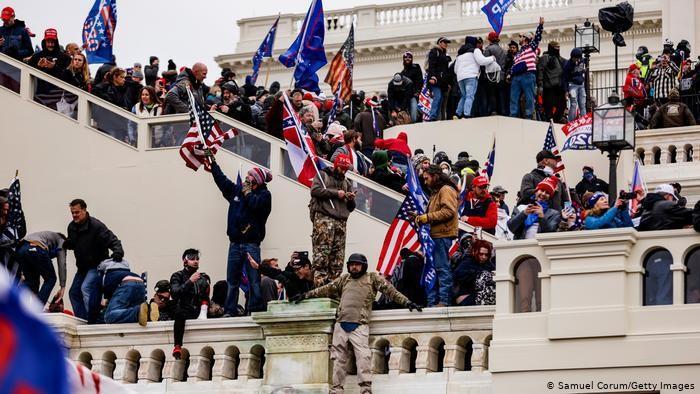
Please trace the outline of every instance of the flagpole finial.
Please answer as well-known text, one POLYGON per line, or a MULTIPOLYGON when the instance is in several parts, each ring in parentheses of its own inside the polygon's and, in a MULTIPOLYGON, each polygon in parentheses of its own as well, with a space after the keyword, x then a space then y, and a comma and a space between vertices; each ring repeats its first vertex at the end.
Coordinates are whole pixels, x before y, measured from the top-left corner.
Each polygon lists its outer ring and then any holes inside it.
POLYGON ((15 178, 17 178, 19 173, 19 171, 20 170, 16 169, 15 176, 15 178))

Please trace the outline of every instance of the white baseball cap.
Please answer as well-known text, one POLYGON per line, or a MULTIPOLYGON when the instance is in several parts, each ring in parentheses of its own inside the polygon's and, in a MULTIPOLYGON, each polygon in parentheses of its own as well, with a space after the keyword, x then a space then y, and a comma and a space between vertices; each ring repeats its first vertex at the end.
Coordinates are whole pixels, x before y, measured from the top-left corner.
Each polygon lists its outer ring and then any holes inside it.
POLYGON ((655 189, 655 193, 668 194, 672 195, 674 200, 677 200, 674 189, 670 184, 659 184, 655 189))

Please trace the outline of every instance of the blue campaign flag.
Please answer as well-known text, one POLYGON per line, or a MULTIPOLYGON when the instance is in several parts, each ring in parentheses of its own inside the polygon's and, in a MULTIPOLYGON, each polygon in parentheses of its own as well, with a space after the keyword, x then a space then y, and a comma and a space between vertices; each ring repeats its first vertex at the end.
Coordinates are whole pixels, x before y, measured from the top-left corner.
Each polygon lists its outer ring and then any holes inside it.
POLYGON ((252 60, 253 68, 252 79, 251 83, 255 84, 259 73, 260 65, 262 64, 263 58, 267 58, 272 57, 272 53, 277 27, 279 20, 279 15, 278 17, 270 29, 265 38, 260 45, 254 56, 252 60))
POLYGON ((279 61, 288 68, 295 67, 294 78, 296 87, 317 93, 321 93, 318 85, 319 79, 316 72, 322 68, 327 62, 324 46, 325 26, 325 21, 322 4, 322 0, 313 0, 305 18, 298 36, 286 52, 279 56, 279 61))
MULTIPOLYGON (((432 290, 435 284, 436 277, 436 273, 434 261, 434 242, 430 235, 430 225, 426 224, 416 226, 420 243, 425 257, 425 262, 421 278, 421 284, 427 292, 432 290)), ((411 199, 413 204, 416 208, 416 213, 420 215, 425 213, 427 209, 428 201, 420 185, 417 175, 413 166, 408 165, 407 182, 409 193, 406 198, 411 199)))
POLYGON ((116 0, 95 0, 94 4, 87 17, 84 23, 83 30, 83 44, 86 50, 88 63, 93 64, 106 63, 112 61, 113 40, 117 22, 117 15, 116 0))
POLYGON ((482 10, 486 15, 489 22, 496 33, 500 34, 503 26, 504 18, 505 13, 507 12, 509 8, 516 0, 490 0, 487 4, 482 7, 482 10))
POLYGON ((38 298, 33 304, 27 302, 27 297, 33 297, 26 288, 14 286, 8 272, 0 265, 0 393, 51 393, 66 394, 70 392, 65 350, 59 337, 47 323, 41 318, 38 298))

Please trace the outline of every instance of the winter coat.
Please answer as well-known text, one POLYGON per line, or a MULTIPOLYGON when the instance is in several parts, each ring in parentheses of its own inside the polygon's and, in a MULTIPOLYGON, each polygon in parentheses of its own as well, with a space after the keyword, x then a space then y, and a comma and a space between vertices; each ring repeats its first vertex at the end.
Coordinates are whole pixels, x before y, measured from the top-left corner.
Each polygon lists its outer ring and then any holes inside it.
POLYGON ((449 72, 449 66, 451 59, 444 50, 438 47, 434 47, 429 51, 428 58, 428 69, 427 67, 428 80, 435 78, 439 87, 445 91, 450 83, 449 72))
POLYGON ((309 207, 312 219, 316 212, 345 222, 356 206, 355 200, 343 199, 338 199, 338 191, 341 190, 348 192, 352 191, 352 183, 347 177, 338 175, 330 167, 319 171, 319 176, 314 177, 310 192, 311 196, 309 207))
POLYGON ((412 81, 415 94, 419 93, 423 87, 424 76, 420 65, 413 63, 409 65, 404 64, 404 67, 400 74, 408 78, 412 81))
POLYGON ((567 60, 560 56, 558 51, 555 50, 550 46, 547 52, 546 52, 541 56, 537 65, 537 84, 538 88, 551 89, 555 88, 559 89, 562 85, 562 78, 564 71, 564 65, 567 60))
POLYGON ((459 213, 460 219, 463 215, 468 217, 467 224, 476 227, 482 227, 484 231, 494 235, 498 219, 498 205, 488 196, 482 199, 476 199, 472 191, 470 191, 465 197, 463 206, 461 212, 459 213))
POLYGON ((171 275, 170 282, 171 295, 173 299, 177 304, 177 309, 186 312, 185 314, 191 316, 195 315, 200 309, 202 301, 208 301, 208 297, 203 295, 205 289, 200 289, 208 281, 210 281, 209 277, 203 273, 200 274, 200 279, 195 283, 189 280, 194 271, 186 267, 182 270, 176 272, 171 275))
POLYGON ((80 225, 72 221, 68 226, 67 231, 67 239, 62 246, 67 250, 74 250, 77 268, 79 272, 84 272, 90 269, 96 268, 102 261, 110 257, 108 251, 112 251, 111 259, 119 260, 124 257, 124 251, 120 241, 102 222, 88 214, 86 221, 80 225))
POLYGON ((689 126, 695 125, 696 123, 694 115, 686 104, 678 101, 670 101, 659 108, 654 114, 650 122, 650 128, 654 129, 689 126))
POLYGON ((297 295, 305 293, 313 289, 314 288, 314 284, 313 280, 309 281, 299 278, 295 272, 291 265, 289 265, 283 270, 263 264, 259 264, 259 270, 261 274, 278 281, 284 286, 287 298, 291 299, 297 295))
POLYGON ((227 226, 227 234, 231 243, 250 243, 258 245, 264 240, 266 232, 265 226, 272 207, 272 197, 265 184, 258 185, 256 189, 250 191, 246 196, 242 192, 242 186, 238 185, 227 178, 217 163, 213 162, 211 168, 214 181, 224 197, 229 203, 227 226))
POLYGON ((582 197, 586 192, 603 192, 607 194, 609 193, 609 185, 604 181, 594 176, 592 180, 588 181, 585 177, 577 184, 575 190, 578 195, 582 197))
POLYGON ((571 53, 571 59, 565 62, 563 70, 562 81, 561 80, 563 89, 568 89, 568 84, 584 85, 585 81, 585 63, 583 59, 581 59, 582 53, 579 48, 574 48, 571 53), (578 61, 575 59, 578 58, 578 61))
POLYGON ((67 68, 62 72, 61 79, 64 81, 84 91, 89 91, 89 81, 86 81, 81 71, 77 71, 75 72, 69 68, 67 68))
POLYGON ((274 100, 269 110, 265 116, 266 128, 266 132, 271 135, 279 139, 284 139, 283 136, 282 126, 283 118, 283 110, 284 104, 278 99, 274 99, 274 100))
MULTIPOLYGON (((540 168, 535 168, 529 173, 524 175, 521 181, 520 194, 521 192, 521 198, 518 203, 518 205, 524 204, 528 204, 534 201, 535 190, 538 184, 549 176, 540 168)), ((551 208, 557 211, 561 211, 564 205, 564 202, 569 201, 569 199, 565 189, 566 185, 562 182, 559 182, 553 197, 552 195, 550 201, 552 203, 551 208)))
POLYGON ((131 108, 127 103, 126 92, 126 86, 116 86, 111 84, 107 82, 103 82, 94 86, 92 93, 98 97, 115 105, 128 110, 131 108))
POLYGON ((694 207, 692 217, 693 227, 696 232, 700 232, 700 201, 698 201, 694 207))
POLYGON ((142 110, 140 104, 135 104, 132 108, 131 112, 138 116, 142 118, 159 116, 163 114, 162 113, 163 107, 159 104, 155 104, 150 110, 144 105, 142 110))
POLYGON ((240 122, 244 123, 248 125, 253 126, 253 118, 252 111, 250 106, 239 99, 239 100, 229 104, 221 104, 217 107, 217 111, 223 113, 228 116, 240 122), (228 112, 224 112, 221 108, 222 105, 226 105, 228 108, 228 112))
POLYGON ((387 91, 390 108, 392 110, 397 108, 401 110, 408 111, 410 110, 410 102, 414 95, 414 85, 409 78, 403 77, 400 85, 395 85, 392 80, 388 85, 387 91))
POLYGON ((611 207, 603 214, 599 216, 594 216, 591 212, 587 215, 584 221, 584 227, 589 230, 615 228, 632 227, 634 226, 629 214, 629 210, 624 206, 622 210, 615 207, 611 207))
POLYGON ((390 171, 386 168, 376 168, 373 173, 369 175, 370 179, 382 185, 399 193, 404 194, 403 187, 406 182, 404 178, 400 175, 396 173, 390 171))
POLYGON ((647 95, 646 89, 642 80, 636 77, 632 74, 628 72, 622 91, 623 91, 623 95, 628 105, 643 105, 647 95))
POLYGON ((484 57, 494 56, 496 63, 501 67, 500 76, 500 81, 504 81, 506 74, 504 70, 506 65, 506 51, 499 45, 495 43, 492 43, 484 48, 483 53, 484 57))
POLYGON ((159 65, 148 65, 144 66, 144 73, 146 84, 146 85, 151 86, 155 86, 155 83, 158 78, 159 65))
POLYGON ((495 271, 496 268, 494 263, 490 260, 482 264, 478 262, 469 254, 465 254, 459 261, 452 273, 453 279, 453 294, 455 298, 464 295, 469 295, 469 301, 462 305, 474 305, 474 300, 476 291, 475 282, 479 274, 483 272, 490 272, 495 271))
POLYGON ((356 115, 354 122, 354 130, 362 134, 362 148, 371 148, 375 147, 374 142, 376 138, 383 138, 383 130, 387 127, 385 119, 381 114, 380 111, 375 110, 375 115, 377 126, 379 130, 379 136, 375 131, 373 125, 372 113, 368 109, 356 115))
POLYGON ((427 214, 428 222, 431 226, 431 238, 455 238, 458 234, 458 194, 455 188, 451 185, 444 185, 437 191, 432 193, 428 203, 427 214))
POLYGON ((405 156, 411 156, 411 149, 407 143, 407 134, 404 132, 399 132, 396 138, 382 139, 375 139, 374 146, 378 149, 388 150, 391 154, 391 151, 397 152, 405 156))
POLYGON ((104 82, 104 78, 106 74, 114 68, 116 67, 116 63, 114 61, 110 61, 105 63, 99 67, 96 73, 93 81, 94 85, 104 82))
POLYGON ((31 39, 26 30, 26 26, 24 21, 16 20, 12 26, 0 26, 0 37, 4 38, 4 43, 0 48, 0 52, 16 59, 21 60, 32 55, 34 51, 32 46, 31 39))
POLYGON ((486 66, 495 62, 496 58, 493 56, 485 57, 480 49, 476 48, 473 51, 464 53, 458 56, 455 62, 454 68, 457 80, 460 81, 469 78, 477 78, 480 73, 480 66, 486 66))
POLYGON ((197 82, 191 69, 185 68, 177 77, 176 82, 167 93, 165 99, 165 105, 164 114, 187 113, 189 112, 189 100, 187 90, 187 86, 190 86, 195 99, 204 108, 205 86, 201 83, 197 82))
POLYGON ((678 206, 676 202, 665 200, 661 194, 657 193, 649 193, 642 201, 642 205, 643 211, 638 228, 639 231, 647 231, 673 229, 680 229, 686 226, 693 224, 693 210, 678 206))
MULTIPOLYGON (((514 235, 514 239, 525 239, 527 231, 525 224, 526 219, 529 215, 524 212, 528 205, 520 205, 514 210, 513 215, 507 224, 509 229, 514 235)), ((539 219, 537 233, 546 233, 557 232, 562 219, 560 211, 550 207, 544 213, 544 217, 539 219)))
POLYGON ((38 69, 48 74, 60 79, 64 71, 71 62, 71 58, 64 52, 60 48, 60 46, 57 39, 55 48, 51 51, 47 50, 45 40, 42 40, 41 45, 42 50, 33 54, 28 62, 29 65, 38 69), (40 59, 45 58, 50 60, 55 59, 55 66, 51 68, 40 67, 38 64, 40 59))

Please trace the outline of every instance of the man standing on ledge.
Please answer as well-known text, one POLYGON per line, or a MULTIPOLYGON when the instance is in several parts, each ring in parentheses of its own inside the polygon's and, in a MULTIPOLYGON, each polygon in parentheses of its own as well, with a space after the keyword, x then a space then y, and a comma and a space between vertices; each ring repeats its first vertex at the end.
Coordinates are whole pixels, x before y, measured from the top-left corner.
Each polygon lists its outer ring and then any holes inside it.
POLYGON ((537 68, 536 64, 537 58, 536 51, 542 36, 544 18, 540 17, 538 26, 535 34, 529 33, 524 33, 520 35, 520 50, 514 55, 514 62, 511 71, 510 117, 517 117, 519 112, 521 92, 525 102, 523 118, 531 120, 534 112, 534 105, 537 68))
POLYGON ((314 179, 311 188, 310 216, 313 224, 312 237, 314 281, 317 288, 339 277, 342 272, 345 248, 346 232, 346 223, 349 216, 356 206, 355 197, 350 180, 346 178, 345 173, 353 167, 350 157, 344 154, 338 154, 334 160, 332 169, 328 168, 321 170, 314 179))
POLYGON ((81 199, 74 199, 69 205, 73 221, 68 226, 67 230, 68 238, 63 244, 63 248, 67 250, 74 250, 77 268, 69 294, 75 316, 92 323, 96 321, 101 297, 99 291, 97 266, 104 260, 110 258, 108 251, 112 251, 111 259, 116 262, 121 262, 124 256, 121 242, 102 222, 92 216, 86 211, 87 206, 85 201, 81 199))
POLYGON ((331 348, 331 358, 334 362, 333 367, 332 385, 330 393, 342 393, 347 371, 347 364, 350 359, 350 351, 354 351, 355 356, 358 381, 361 393, 371 393, 371 352, 368 344, 370 316, 377 291, 381 292, 390 300, 400 305, 408 307, 410 311, 416 310, 422 312, 421 308, 399 292, 389 283, 375 272, 367 272, 368 264, 366 257, 362 254, 352 253, 347 262, 348 273, 326 285, 294 297, 290 300, 298 303, 305 298, 330 297, 340 300, 331 348))

